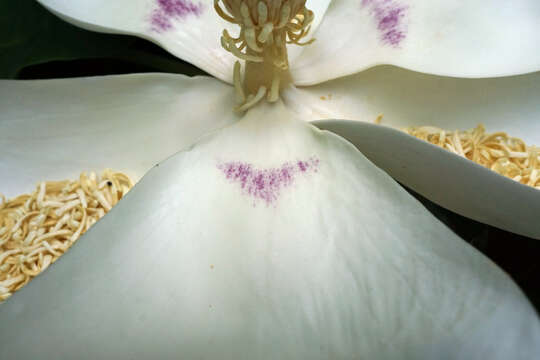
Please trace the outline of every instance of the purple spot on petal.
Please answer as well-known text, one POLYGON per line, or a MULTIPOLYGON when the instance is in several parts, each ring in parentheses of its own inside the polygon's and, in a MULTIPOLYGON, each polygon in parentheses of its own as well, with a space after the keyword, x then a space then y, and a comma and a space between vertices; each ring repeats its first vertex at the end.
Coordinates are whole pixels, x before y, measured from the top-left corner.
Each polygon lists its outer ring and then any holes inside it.
POLYGON ((152 29, 155 31, 162 32, 168 30, 172 28, 172 25, 168 17, 166 16, 162 13, 158 11, 154 11, 151 18, 152 25, 152 29))
POLYGON ((199 2, 195 3, 190 0, 156 0, 157 8, 154 9, 150 17, 150 21, 152 26, 152 30, 158 32, 164 32, 173 28, 173 21, 183 19, 189 15, 193 15, 198 16, 202 14, 203 10, 203 5, 199 2))
POLYGON ((319 160, 313 157, 305 161, 298 161, 295 163, 284 163, 280 168, 262 169, 258 169, 250 164, 239 162, 231 162, 221 163, 217 166, 229 181, 238 183, 244 193, 256 199, 263 200, 268 205, 274 203, 278 198, 282 189, 291 185, 294 181, 298 173, 318 172, 319 160))
POLYGON ((390 30, 384 34, 384 38, 385 42, 389 43, 396 46, 405 38, 405 34, 403 32, 395 30, 390 30))
POLYGON ((408 6, 399 4, 396 0, 362 0, 361 6, 368 9, 377 22, 377 28, 380 33, 382 43, 395 47, 398 47, 402 41, 406 38, 406 26, 403 21, 404 18, 408 9, 408 6))

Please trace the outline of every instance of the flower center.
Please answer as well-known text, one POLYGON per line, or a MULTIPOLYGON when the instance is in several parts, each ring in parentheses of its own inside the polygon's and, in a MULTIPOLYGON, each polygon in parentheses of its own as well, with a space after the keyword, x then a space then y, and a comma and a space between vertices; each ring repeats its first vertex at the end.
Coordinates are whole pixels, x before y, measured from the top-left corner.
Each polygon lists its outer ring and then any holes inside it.
POLYGON ((242 60, 246 61, 244 76, 242 80, 240 61, 236 62, 234 68, 234 82, 238 104, 236 111, 245 111, 266 97, 269 102, 275 102, 279 97, 279 91, 290 79, 286 44, 307 45, 315 39, 303 43, 299 42, 309 31, 313 16, 313 12, 304 7, 307 0, 214 0, 214 7, 220 17, 231 23, 239 25, 241 29, 238 37, 233 37, 225 29, 220 40, 223 48, 242 60), (220 5, 221 1, 224 8, 220 5))

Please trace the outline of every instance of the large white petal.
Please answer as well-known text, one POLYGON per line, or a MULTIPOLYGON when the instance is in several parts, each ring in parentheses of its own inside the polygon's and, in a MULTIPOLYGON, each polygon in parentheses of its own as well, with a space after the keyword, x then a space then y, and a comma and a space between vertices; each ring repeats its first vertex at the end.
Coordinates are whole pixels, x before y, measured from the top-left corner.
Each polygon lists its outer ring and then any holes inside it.
MULTIPOLYGON (((232 82, 232 76, 233 64, 237 59, 222 48, 220 41, 222 30, 227 29, 232 36, 238 33, 240 27, 228 23, 218 16, 213 7, 213 0, 74 0, 37 0, 43 5, 63 19, 80 27, 94 31, 135 35, 154 42, 161 46, 174 55, 190 63, 227 82, 232 82)), ((312 32, 317 28, 331 0, 309 0, 306 5, 315 12, 315 18, 312 24, 312 32)), ((300 50, 291 48, 291 58, 295 58, 300 50)))
POLYGON ((192 143, 205 132, 228 124, 236 118, 231 109, 234 98, 233 88, 207 76, 191 78, 181 75, 147 74, 56 80, 24 81, 0 81, 0 88, 0 192, 8 196, 13 196, 31 191, 38 181, 76 178, 81 171, 93 170, 100 171, 107 167, 126 172, 136 181, 155 164, 192 143))
MULTIPOLYGON (((314 18, 310 26, 310 31, 303 37, 301 42, 307 42, 313 38, 313 35, 316 31, 324 17, 327 10, 332 0, 307 0, 305 6, 314 13, 314 18)), ((287 48, 289 60, 290 62, 294 62, 299 55, 304 51, 304 47, 300 46, 292 45, 287 48)))
POLYGON ((332 133, 319 131, 304 122, 290 120, 280 107, 257 107, 246 119, 204 140, 187 151, 171 157, 148 173, 109 214, 84 235, 68 254, 43 275, 0 306, 0 357, 22 359, 95 358, 224 359, 534 359, 540 354, 540 327, 536 314, 515 284, 497 267, 441 224, 386 174, 374 166, 351 145, 332 133))
POLYGON ((306 48, 299 58, 291 65, 295 84, 306 85, 317 83, 358 72, 378 64, 392 64, 421 72, 460 77, 489 77, 511 75, 540 70, 540 2, 535 0, 338 0, 333 1, 314 37, 318 40, 306 48))
MULTIPOLYGON (((540 105, 538 98, 540 91, 540 73, 505 78, 487 79, 464 79, 446 78, 416 73, 386 66, 372 69, 360 74, 301 89, 291 88, 283 92, 287 105, 305 119, 346 119, 372 122, 380 114, 384 114, 383 124, 398 128, 410 126, 431 125, 451 130, 472 128, 482 122, 489 132, 506 131, 509 135, 523 138, 529 145, 540 145, 540 105)), ((540 191, 522 185, 408 135, 388 129, 359 123, 336 123, 326 122, 318 125, 337 132, 351 141, 370 159, 396 179, 440 205, 458 213, 482 222, 531 237, 540 238, 540 223, 537 218, 540 208, 540 191)))
POLYGON ((232 71, 235 58, 221 47, 220 37, 223 30, 227 28, 232 35, 238 32, 233 26, 219 17, 213 7, 213 1, 205 0, 78 0, 37 0, 43 5, 63 19, 80 27, 94 31, 135 35, 154 42, 181 59, 189 62, 217 77, 228 82, 232 82, 232 71))

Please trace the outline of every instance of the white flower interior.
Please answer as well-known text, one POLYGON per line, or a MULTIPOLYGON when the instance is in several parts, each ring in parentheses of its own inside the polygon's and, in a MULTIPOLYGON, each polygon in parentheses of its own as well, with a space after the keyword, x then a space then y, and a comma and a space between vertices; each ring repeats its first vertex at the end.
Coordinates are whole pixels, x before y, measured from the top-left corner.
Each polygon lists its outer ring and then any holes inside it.
POLYGON ((347 358, 390 359, 478 358, 501 359, 530 359, 540 352, 540 327, 533 308, 506 274, 451 232, 399 186, 342 138, 292 118, 280 104, 262 104, 248 111, 242 120, 206 137, 186 151, 178 153, 154 168, 50 270, 0 307, 0 359, 59 358, 95 359, 99 358, 222 359, 334 359, 347 358))
MULTIPOLYGON (((0 358, 96 358, 222 358, 315 359, 346 358, 391 359, 534 358, 540 351, 540 329, 536 313, 514 283, 497 267, 449 231, 391 179, 342 139, 290 118, 280 105, 260 104, 242 120, 206 138, 152 170, 114 210, 85 235, 85 239, 43 277, 1 307, 0 358)), ((247 61, 243 82, 236 64, 235 81, 240 110, 246 110, 265 97, 274 102, 289 74, 284 39, 298 43, 308 29, 309 11, 280 2, 225 2, 221 14, 242 27, 238 39, 224 33, 223 45, 247 61), (289 20, 288 30, 278 28, 284 18, 289 20)))

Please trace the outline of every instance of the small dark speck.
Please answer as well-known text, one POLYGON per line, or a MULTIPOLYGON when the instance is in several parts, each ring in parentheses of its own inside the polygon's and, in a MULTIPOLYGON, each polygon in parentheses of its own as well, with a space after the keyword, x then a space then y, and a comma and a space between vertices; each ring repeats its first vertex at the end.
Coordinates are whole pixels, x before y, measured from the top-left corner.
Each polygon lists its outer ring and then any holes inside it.
POLYGON ((113 185, 111 181, 107 181, 107 186, 112 186, 113 185))

